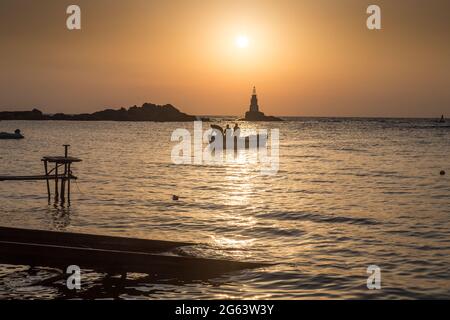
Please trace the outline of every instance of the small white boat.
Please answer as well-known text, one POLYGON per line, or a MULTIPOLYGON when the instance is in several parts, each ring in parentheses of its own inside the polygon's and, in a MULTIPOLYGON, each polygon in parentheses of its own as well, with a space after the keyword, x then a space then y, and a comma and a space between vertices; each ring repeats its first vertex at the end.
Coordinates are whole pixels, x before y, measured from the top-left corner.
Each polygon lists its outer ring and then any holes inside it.
POLYGON ((23 139, 24 137, 19 129, 16 129, 14 133, 0 132, 0 139, 23 139))

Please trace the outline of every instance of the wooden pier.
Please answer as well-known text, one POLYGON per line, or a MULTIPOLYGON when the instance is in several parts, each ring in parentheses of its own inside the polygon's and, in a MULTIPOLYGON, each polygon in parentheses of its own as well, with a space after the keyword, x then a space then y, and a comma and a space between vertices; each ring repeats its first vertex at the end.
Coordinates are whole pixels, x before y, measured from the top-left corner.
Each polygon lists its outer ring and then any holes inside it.
POLYGON ((195 280, 210 279, 226 273, 252 268, 259 268, 269 265, 260 263, 243 262, 180 256, 169 253, 180 247, 196 245, 192 243, 127 238, 74 233, 57 232, 0 227, 0 264, 6 264, 51 267, 65 271, 68 266, 76 265, 83 269, 87 269, 110 274, 118 274, 125 275, 129 272, 141 273, 150 275, 159 278, 186 280, 195 280))
POLYGON ((63 205, 66 200, 66 193, 68 202, 70 205, 71 185, 71 180, 75 180, 78 178, 72 174, 72 163, 81 162, 81 159, 73 157, 69 157, 68 152, 70 145, 63 145, 65 149, 64 152, 64 156, 44 156, 41 160, 44 165, 44 175, 14 176, 0 176, 0 181, 38 181, 45 180, 46 182, 48 198, 49 204, 51 201, 51 191, 50 182, 54 180, 54 198, 56 204, 59 200, 63 205), (55 166, 51 169, 48 169, 50 165, 55 166), (61 167, 61 172, 58 171, 61 167))

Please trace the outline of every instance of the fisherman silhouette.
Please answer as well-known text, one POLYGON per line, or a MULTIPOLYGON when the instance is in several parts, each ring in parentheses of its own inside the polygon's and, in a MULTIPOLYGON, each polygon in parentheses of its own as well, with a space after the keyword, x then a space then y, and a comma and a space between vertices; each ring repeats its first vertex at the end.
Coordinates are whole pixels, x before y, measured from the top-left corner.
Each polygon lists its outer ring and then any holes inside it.
POLYGON ((234 131, 234 136, 239 137, 240 135, 240 128, 236 122, 235 125, 233 129, 234 131))
POLYGON ((232 136, 233 134, 233 130, 229 127, 231 126, 227 124, 225 130, 225 136, 232 136))
POLYGON ((441 123, 445 123, 445 120, 444 115, 441 115, 441 118, 439 122, 441 123))

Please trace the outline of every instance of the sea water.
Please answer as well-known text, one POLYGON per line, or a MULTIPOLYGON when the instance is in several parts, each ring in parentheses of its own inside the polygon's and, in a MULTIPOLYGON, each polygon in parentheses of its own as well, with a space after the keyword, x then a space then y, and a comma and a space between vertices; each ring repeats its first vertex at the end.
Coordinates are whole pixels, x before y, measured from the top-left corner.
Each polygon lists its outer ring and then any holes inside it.
MULTIPOLYGON (((185 283, 174 280, 151 282, 139 275, 128 275, 132 282, 121 290, 106 290, 103 283, 105 275, 87 271, 82 276, 82 290, 75 295, 82 298, 213 298, 322 298, 450 298, 450 127, 427 119, 384 119, 292 118, 280 123, 241 123, 243 133, 259 128, 279 130, 279 169, 276 175, 262 175, 257 165, 242 161, 232 161, 217 165, 173 164, 170 154, 175 143, 170 141, 172 132, 178 128, 192 129, 192 123, 16 121, 1 121, 0 131, 13 131, 19 127, 25 136, 24 140, 0 140, 0 175, 34 175, 43 173, 42 155, 63 155, 63 144, 71 144, 70 155, 84 159, 73 167, 74 174, 80 178, 72 187, 71 207, 48 205, 45 182, 0 182, 0 225, 5 226, 193 242, 198 244, 182 249, 178 254, 213 258, 276 263, 268 268, 242 271, 206 281, 185 283), (381 290, 369 290, 367 286, 367 267, 377 265, 381 274, 381 290)), ((35 285, 38 281, 56 274, 54 270, 42 268, 30 272, 26 266, 0 266, 0 298, 69 298, 63 284, 35 285)), ((213 122, 223 126, 228 123, 221 117, 213 122)))

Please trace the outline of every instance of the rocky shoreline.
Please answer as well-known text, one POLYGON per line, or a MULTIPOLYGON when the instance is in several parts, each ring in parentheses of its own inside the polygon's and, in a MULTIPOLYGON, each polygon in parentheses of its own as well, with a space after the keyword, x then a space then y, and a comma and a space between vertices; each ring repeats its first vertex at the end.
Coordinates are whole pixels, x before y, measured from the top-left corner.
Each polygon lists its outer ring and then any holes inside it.
MULTIPOLYGON (((126 108, 116 109, 105 109, 105 110, 92 113, 87 113, 71 115, 62 113, 50 114, 45 114, 36 108, 31 111, 10 111, 0 112, 0 120, 48 120, 83 121, 143 121, 166 122, 184 122, 193 121, 199 119, 198 117, 181 112, 171 104, 162 105, 158 105, 150 103, 145 103, 140 107, 134 106, 127 109, 126 108)), ((200 119, 205 120, 209 119, 200 119)))

